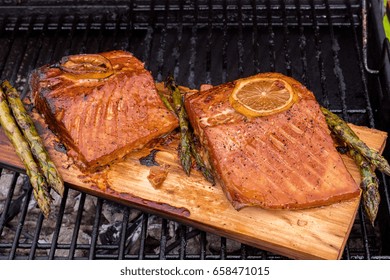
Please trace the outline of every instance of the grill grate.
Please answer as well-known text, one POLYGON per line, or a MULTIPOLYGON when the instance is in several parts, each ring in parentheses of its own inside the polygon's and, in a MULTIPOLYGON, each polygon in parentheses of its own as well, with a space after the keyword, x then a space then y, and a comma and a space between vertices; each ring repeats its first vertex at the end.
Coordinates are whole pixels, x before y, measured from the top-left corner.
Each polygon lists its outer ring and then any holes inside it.
MULTIPOLYGON (((383 75, 368 75, 364 67, 361 40, 361 1, 271 1, 266 2, 221 0, 217 1, 114 1, 94 2, 82 1, 76 5, 49 5, 44 1, 1 1, 0 12, 0 79, 8 79, 25 95, 28 91, 28 73, 36 67, 57 61, 66 54, 91 53, 115 49, 129 50, 142 60, 159 82, 172 72, 179 83, 191 87, 198 87, 203 83, 218 84, 258 72, 277 71, 294 77, 314 92, 319 102, 352 123, 388 130, 389 119, 381 109, 383 105, 390 106, 387 77, 383 75)), ((46 219, 35 209, 28 181, 20 171, 4 166, 0 171, 0 259, 285 259, 285 257, 261 250, 150 214, 67 188, 63 198, 56 201, 57 208, 52 217, 46 219)), ((382 202, 377 224, 373 229, 360 209, 355 221, 342 259, 390 259, 390 210, 389 177, 380 176, 382 202)), ((380 53, 381 45, 374 28, 370 27, 370 64, 381 65, 373 53, 380 53)), ((375 27, 379 21, 369 12, 369 25, 375 27)))

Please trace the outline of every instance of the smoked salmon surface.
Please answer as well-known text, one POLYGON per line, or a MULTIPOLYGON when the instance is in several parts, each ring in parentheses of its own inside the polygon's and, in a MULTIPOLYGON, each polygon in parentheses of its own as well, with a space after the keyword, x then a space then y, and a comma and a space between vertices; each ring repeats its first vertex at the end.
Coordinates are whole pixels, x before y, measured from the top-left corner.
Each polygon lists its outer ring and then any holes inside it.
POLYGON ((68 56, 63 58, 59 63, 52 65, 46 65, 33 71, 30 78, 31 93, 33 102, 38 112, 43 115, 49 127, 69 149, 69 155, 75 159, 75 163, 83 170, 93 171, 114 161, 121 158, 130 152, 141 148, 154 139, 167 134, 177 127, 178 122, 174 114, 167 110, 157 93, 152 75, 144 68, 144 64, 127 51, 111 51, 106 53, 68 56))
POLYGON ((229 97, 235 87, 235 82, 226 83, 188 96, 185 101, 186 110, 195 132, 198 136, 202 146, 206 151, 205 158, 213 168, 227 198, 237 210, 247 206, 257 206, 268 209, 301 209, 327 205, 357 197, 360 193, 360 189, 348 171, 335 147, 324 117, 313 93, 297 81, 278 73, 262 73, 258 77, 281 78, 288 82, 298 94, 298 100, 291 108, 283 112, 264 117, 247 118, 234 110, 229 103, 229 97))

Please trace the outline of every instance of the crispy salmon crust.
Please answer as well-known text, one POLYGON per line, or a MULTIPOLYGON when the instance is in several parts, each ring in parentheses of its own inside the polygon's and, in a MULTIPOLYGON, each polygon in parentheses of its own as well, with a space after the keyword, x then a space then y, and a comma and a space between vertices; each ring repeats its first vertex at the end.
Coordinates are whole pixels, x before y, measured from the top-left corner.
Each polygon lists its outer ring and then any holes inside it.
POLYGON ((320 106, 311 92, 296 80, 278 73, 264 73, 257 76, 285 79, 294 89, 298 95, 298 101, 287 111, 264 117, 248 118, 240 114, 233 109, 228 100, 236 82, 231 82, 191 95, 184 101, 190 121, 204 148, 207 152, 207 157, 228 199, 237 210, 247 206, 257 206, 268 209, 302 209, 327 205, 357 197, 360 193, 360 189, 346 168, 339 154, 336 150, 324 117, 320 110, 320 106))
POLYGON ((178 124, 177 117, 166 108, 157 93, 154 81, 150 73, 144 68, 144 64, 130 53, 123 51, 111 51, 106 53, 80 55, 65 57, 60 63, 53 65, 46 65, 33 71, 30 78, 31 91, 33 102, 36 108, 44 117, 50 128, 70 150, 70 155, 76 160, 76 164, 83 170, 94 170, 124 156, 130 152, 143 147, 152 140, 168 133, 175 129, 178 124))

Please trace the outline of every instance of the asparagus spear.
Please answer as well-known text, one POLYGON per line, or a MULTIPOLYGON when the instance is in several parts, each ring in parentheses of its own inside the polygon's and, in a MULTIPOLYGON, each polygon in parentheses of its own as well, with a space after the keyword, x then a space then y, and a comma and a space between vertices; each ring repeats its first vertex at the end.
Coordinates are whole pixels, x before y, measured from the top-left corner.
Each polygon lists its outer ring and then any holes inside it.
POLYGON ((164 94, 164 93, 158 90, 157 91, 160 97, 167 109, 176 114, 175 110, 174 109, 171 104, 167 98, 164 94))
POLYGON ((34 160, 33 156, 31 152, 28 144, 23 137, 13 117, 7 102, 6 96, 1 87, 0 88, 0 125, 2 126, 5 133, 11 142, 15 149, 17 154, 26 168, 26 172, 30 180, 33 189, 33 193, 39 207, 42 211, 46 218, 48 217, 50 212, 50 204, 52 199, 47 189, 47 185, 44 176, 40 172, 38 166, 34 160))
POLYGON ((360 153, 353 149, 349 149, 349 153, 356 163, 358 165, 362 180, 360 187, 361 187, 363 193, 362 194, 363 205, 366 213, 370 221, 373 226, 377 215, 380 202, 380 196, 378 188, 378 180, 375 173, 372 169, 369 163, 360 153))
POLYGON ((390 176, 390 166, 386 159, 382 156, 376 151, 370 148, 362 141, 358 137, 348 125, 340 118, 325 108, 321 107, 321 110, 325 116, 327 124, 335 135, 343 141, 351 148, 355 150, 365 157, 367 161, 371 164, 376 167, 382 172, 390 176))
POLYGON ((53 188, 61 197, 64 191, 64 184, 62 178, 57 169, 53 161, 51 160, 37 131, 32 120, 26 111, 17 91, 8 81, 4 81, 1 85, 7 97, 8 103, 11 109, 16 121, 20 128, 31 149, 33 155, 37 160, 42 171, 42 172, 46 179, 49 186, 53 188))
POLYGON ((172 93, 172 97, 174 106, 174 110, 179 119, 180 135, 179 156, 181 164, 183 168, 187 175, 190 175, 190 171, 192 163, 191 153, 190 149, 190 137, 189 124, 187 119, 187 115, 185 109, 183 105, 183 101, 182 96, 179 89, 174 81, 172 76, 169 76, 166 81, 165 86, 169 88, 172 93))
POLYGON ((194 157, 196 163, 199 169, 207 181, 208 181, 214 185, 215 183, 215 179, 212 172, 205 164, 202 158, 196 149, 195 144, 193 140, 193 135, 189 127, 188 117, 183 104, 183 100, 179 89, 174 80, 172 76, 169 76, 165 82, 165 86, 171 90, 174 104, 174 109, 169 102, 163 94, 159 93, 162 97, 163 101, 167 108, 177 115, 179 118, 179 123, 181 131, 183 126, 184 126, 186 130, 186 134, 181 139, 184 143, 181 142, 180 146, 183 147, 183 143, 187 149, 181 150, 180 154, 184 152, 187 158, 188 152, 187 146, 189 146, 190 155, 194 157))
POLYGON ((199 169, 207 181, 208 181, 214 185, 215 185, 215 179, 212 172, 211 171, 205 164, 202 158, 196 149, 194 141, 191 141, 190 143, 191 153, 194 158, 199 169))

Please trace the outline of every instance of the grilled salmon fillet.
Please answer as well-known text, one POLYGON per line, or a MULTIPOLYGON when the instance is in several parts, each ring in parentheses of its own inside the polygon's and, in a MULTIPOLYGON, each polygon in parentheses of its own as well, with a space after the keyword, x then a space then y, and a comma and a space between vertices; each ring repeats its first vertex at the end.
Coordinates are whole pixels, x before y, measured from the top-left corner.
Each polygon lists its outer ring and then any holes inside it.
POLYGON ((123 51, 112 51, 98 54, 84 54, 65 57, 58 63, 54 65, 46 65, 33 71, 30 78, 31 93, 33 102, 39 113, 43 115, 50 128, 70 150, 69 155, 76 159, 76 164, 83 170, 94 170, 124 156, 131 151, 142 148, 153 139, 157 138, 170 132, 177 127, 178 123, 176 116, 166 109, 156 90, 154 81, 150 73, 144 68, 144 64, 130 53, 123 51))
POLYGON ((336 150, 324 117, 313 94, 296 80, 278 73, 264 73, 257 76, 283 79, 293 87, 298 94, 298 100, 291 108, 283 112, 264 117, 248 118, 235 111, 229 103, 229 97, 233 90, 235 82, 223 84, 187 97, 185 101, 185 105, 190 121, 206 152, 206 156, 216 175, 228 199, 237 210, 247 206, 257 206, 268 209, 301 209, 327 205, 356 197, 360 194, 359 188, 354 180, 347 170, 340 156, 336 150))

